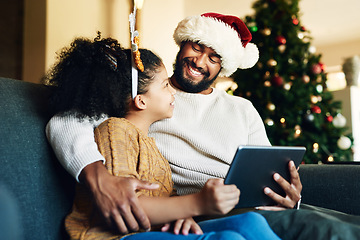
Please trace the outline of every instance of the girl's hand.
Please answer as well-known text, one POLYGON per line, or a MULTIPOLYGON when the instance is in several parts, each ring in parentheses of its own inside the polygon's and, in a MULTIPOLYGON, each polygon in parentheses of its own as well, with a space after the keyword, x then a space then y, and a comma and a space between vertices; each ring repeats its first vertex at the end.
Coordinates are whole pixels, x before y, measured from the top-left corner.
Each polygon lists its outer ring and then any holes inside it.
POLYGON ((222 215, 227 213, 234 208, 234 206, 238 203, 240 194, 240 190, 234 185, 224 185, 224 179, 209 179, 199 194, 200 196, 200 200, 199 204, 202 209, 202 213, 206 215, 206 214, 211 215, 222 215))
MULTIPOLYGON (((179 234, 187 235, 190 233, 198 234, 199 235, 203 234, 203 233, 199 225, 195 222, 193 218, 185 218, 187 219, 182 219, 178 220, 173 223, 173 228, 174 234, 178 235, 179 234)), ((161 231, 164 232, 169 231, 171 226, 171 224, 166 224, 162 227, 161 231)))

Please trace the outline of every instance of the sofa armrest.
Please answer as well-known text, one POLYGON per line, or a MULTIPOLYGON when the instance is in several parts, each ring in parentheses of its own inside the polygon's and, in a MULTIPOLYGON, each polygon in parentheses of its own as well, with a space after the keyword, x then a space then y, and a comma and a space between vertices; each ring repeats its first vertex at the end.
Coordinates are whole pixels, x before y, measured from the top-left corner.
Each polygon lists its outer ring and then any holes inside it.
POLYGON ((352 162, 350 163, 336 164, 312 165, 312 164, 300 166, 299 172, 303 187, 302 194, 302 203, 308 204, 321 207, 335 210, 351 214, 360 215, 360 164, 352 162))

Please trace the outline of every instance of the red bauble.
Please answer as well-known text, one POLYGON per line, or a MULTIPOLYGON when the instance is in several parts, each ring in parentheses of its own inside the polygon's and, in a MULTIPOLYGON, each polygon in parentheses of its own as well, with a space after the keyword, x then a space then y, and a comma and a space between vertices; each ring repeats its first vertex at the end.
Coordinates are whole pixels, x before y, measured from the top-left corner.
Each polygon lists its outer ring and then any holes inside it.
POLYGON ((321 108, 318 106, 313 106, 311 109, 312 112, 315 113, 320 114, 321 112, 321 108))
POLYGON ((294 25, 298 25, 299 24, 299 20, 296 18, 295 17, 292 21, 294 25))
POLYGON ((275 76, 271 78, 271 81, 272 85, 277 86, 282 86, 284 81, 282 77, 278 75, 275 75, 275 76))
POLYGON ((327 116, 326 119, 327 121, 331 123, 333 120, 333 116, 329 115, 331 116, 327 116))
POLYGON ((276 39, 276 43, 280 45, 282 45, 286 44, 286 40, 284 36, 277 36, 276 39))
POLYGON ((320 62, 319 61, 319 65, 322 71, 324 72, 326 68, 326 65, 320 62))
POLYGON ((311 67, 313 68, 311 69, 314 74, 320 74, 322 72, 322 68, 321 68, 320 64, 315 64, 311 67))
POLYGON ((302 31, 306 31, 306 28, 303 26, 301 26, 300 30, 302 31))

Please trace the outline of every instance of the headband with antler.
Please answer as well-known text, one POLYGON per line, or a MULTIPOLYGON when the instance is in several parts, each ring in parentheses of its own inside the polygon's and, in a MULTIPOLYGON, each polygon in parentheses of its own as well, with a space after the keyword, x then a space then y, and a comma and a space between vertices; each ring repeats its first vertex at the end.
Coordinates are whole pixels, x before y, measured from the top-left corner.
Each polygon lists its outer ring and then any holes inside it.
POLYGON ((134 3, 134 8, 133 12, 129 15, 130 29, 131 46, 132 52, 132 81, 132 96, 133 100, 135 98, 137 94, 138 82, 138 71, 139 69, 142 73, 144 71, 144 67, 140 57, 139 44, 139 34, 137 30, 135 30, 136 14, 136 7, 134 3))

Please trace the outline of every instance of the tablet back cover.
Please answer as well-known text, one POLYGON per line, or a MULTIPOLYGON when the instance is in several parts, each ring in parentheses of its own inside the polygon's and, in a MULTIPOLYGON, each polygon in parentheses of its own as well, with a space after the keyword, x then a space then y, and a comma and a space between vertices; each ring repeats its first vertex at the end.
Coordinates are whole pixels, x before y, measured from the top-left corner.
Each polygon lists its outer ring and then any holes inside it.
POLYGON ((273 146, 264 147, 254 146, 240 146, 237 150, 225 180, 225 184, 236 184, 240 191, 241 192, 239 202, 235 208, 247 208, 259 206, 268 206, 275 205, 275 202, 263 193, 265 187, 269 187, 280 195, 285 196, 285 193, 273 178, 273 174, 277 172, 288 181, 290 180, 290 173, 288 167, 289 160, 294 160, 296 168, 302 160, 305 151, 305 147, 295 147, 273 146))

